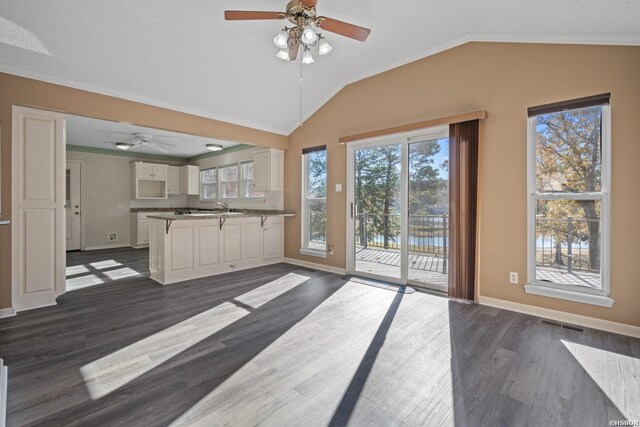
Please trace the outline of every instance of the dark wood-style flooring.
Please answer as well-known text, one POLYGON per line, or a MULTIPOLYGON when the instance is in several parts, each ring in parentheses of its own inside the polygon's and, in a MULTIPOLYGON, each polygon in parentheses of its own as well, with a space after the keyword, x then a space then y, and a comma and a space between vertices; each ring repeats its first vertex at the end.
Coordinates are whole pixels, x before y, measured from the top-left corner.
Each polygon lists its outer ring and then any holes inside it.
POLYGON ((421 426, 606 426, 610 420, 640 419, 640 340, 593 330, 581 333, 541 324, 538 318, 483 306, 463 304, 424 293, 405 294, 352 282, 334 274, 281 264, 164 286, 147 279, 146 251, 118 250, 69 254, 69 279, 76 278, 77 289, 60 297, 58 306, 29 311, 0 321, 0 354, 9 368, 8 425, 165 426, 169 425, 376 426, 412 425, 421 426))

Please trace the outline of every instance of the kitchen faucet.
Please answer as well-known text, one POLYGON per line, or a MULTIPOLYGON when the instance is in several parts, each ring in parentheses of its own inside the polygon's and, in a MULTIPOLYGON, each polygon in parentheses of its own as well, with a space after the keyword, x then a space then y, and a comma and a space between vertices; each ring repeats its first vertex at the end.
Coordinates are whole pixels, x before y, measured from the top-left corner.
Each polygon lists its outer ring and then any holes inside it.
POLYGON ((216 204, 222 206, 224 211, 224 212, 228 212, 229 210, 228 204, 224 202, 216 202, 216 204))

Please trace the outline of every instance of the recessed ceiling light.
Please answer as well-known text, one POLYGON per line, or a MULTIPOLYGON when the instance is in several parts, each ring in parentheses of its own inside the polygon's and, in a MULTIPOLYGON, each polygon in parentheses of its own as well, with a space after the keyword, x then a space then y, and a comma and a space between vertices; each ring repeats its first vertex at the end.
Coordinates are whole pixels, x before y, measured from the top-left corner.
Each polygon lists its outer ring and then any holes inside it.
POLYGON ((133 144, 121 142, 119 142, 114 145, 119 149, 123 150, 127 150, 134 146, 133 145, 133 144))
POLYGON ((206 144, 206 149, 210 151, 219 151, 223 149, 223 146, 219 144, 206 144))

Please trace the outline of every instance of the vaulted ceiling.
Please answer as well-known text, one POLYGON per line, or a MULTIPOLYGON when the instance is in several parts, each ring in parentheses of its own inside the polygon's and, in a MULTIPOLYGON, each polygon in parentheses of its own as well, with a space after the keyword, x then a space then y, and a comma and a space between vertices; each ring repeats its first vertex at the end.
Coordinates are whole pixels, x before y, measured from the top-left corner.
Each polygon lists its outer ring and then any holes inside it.
MULTIPOLYGON (((0 4, 0 70, 161 106, 288 135, 298 124, 300 117, 300 62, 283 62, 277 59, 272 39, 284 24, 278 21, 225 22, 223 16, 224 9, 284 11, 287 0, 55 0, 3 0, 0 4)), ((468 41, 505 41, 622 44, 640 44, 640 2, 636 0, 530 0, 526 1, 500 0, 320 0, 317 7, 319 14, 371 28, 372 32, 368 40, 362 43, 329 33, 324 34, 334 47, 330 55, 316 58, 316 63, 303 66, 302 112, 305 117, 313 113, 346 84, 468 41)))

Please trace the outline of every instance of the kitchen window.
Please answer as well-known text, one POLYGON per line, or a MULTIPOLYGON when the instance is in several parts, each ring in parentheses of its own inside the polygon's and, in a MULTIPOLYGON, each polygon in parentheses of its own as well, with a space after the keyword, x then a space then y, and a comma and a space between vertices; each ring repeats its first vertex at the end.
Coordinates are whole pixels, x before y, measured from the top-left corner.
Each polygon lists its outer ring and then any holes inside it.
POLYGON ((327 244, 326 233, 327 229, 326 210, 327 168, 327 157, 326 146, 303 149, 302 162, 302 176, 303 180, 302 197, 302 245, 300 253, 315 256, 326 257, 326 248, 327 244))
POLYGON ((244 198, 249 199, 263 199, 265 196, 264 192, 255 191, 254 186, 254 161, 241 162, 241 182, 242 194, 244 198))
POLYGON ((239 169, 238 164, 234 164, 220 167, 220 176, 221 194, 221 198, 226 199, 238 199, 238 183, 239 179, 238 173, 239 169))
POLYGON ((200 198, 202 200, 215 200, 218 198, 217 193, 217 168, 213 167, 215 168, 204 169, 200 171, 200 181, 201 185, 200 198))
POLYGON ((610 307, 614 301, 609 297, 610 219, 610 116, 609 93, 565 102, 530 108, 528 126, 529 262, 528 284, 524 286, 527 293, 610 307))

